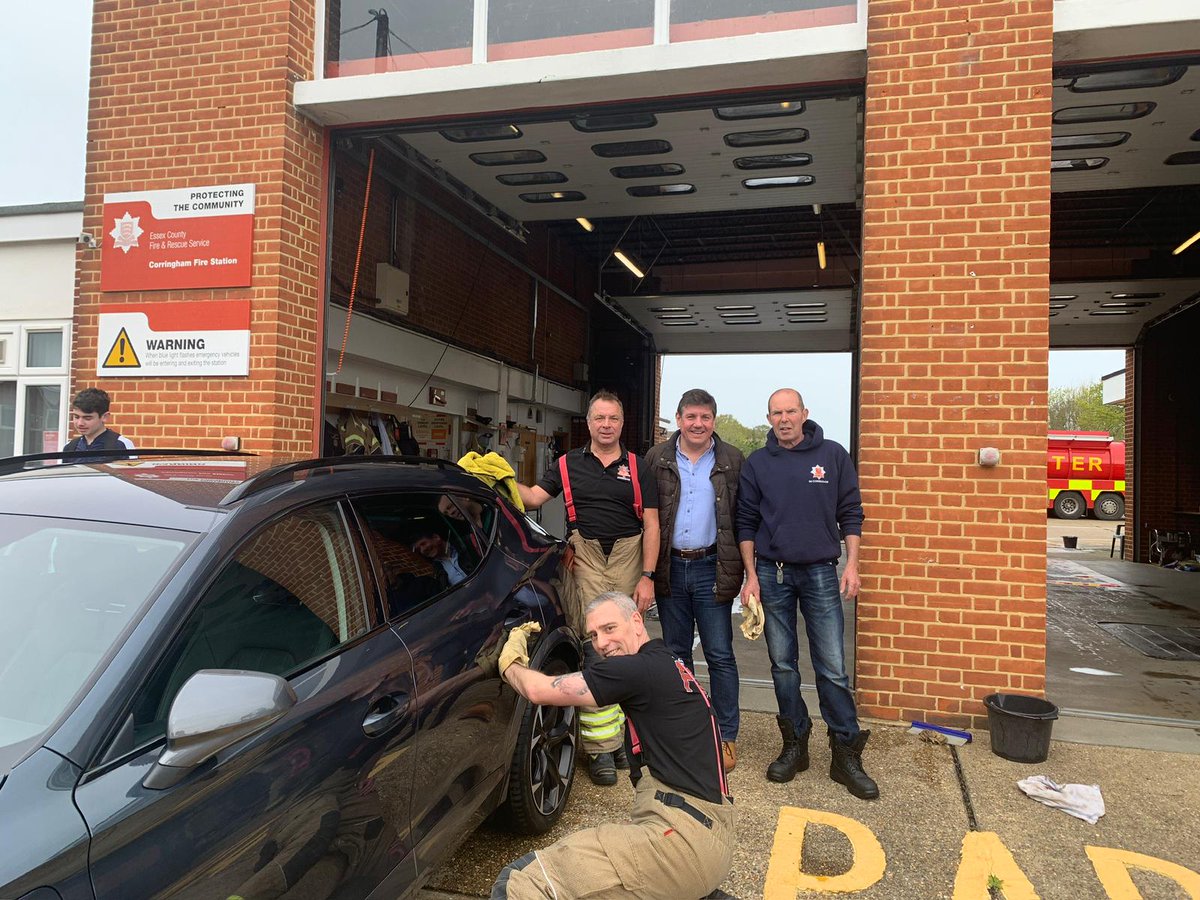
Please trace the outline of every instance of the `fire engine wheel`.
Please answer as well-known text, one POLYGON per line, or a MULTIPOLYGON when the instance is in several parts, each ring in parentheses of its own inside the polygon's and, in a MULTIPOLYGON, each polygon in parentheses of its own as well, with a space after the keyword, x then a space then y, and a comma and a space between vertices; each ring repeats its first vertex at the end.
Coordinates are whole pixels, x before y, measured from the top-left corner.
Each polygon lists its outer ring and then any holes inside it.
POLYGON ((1055 516, 1059 518, 1072 520, 1082 518, 1086 512, 1086 505, 1081 494, 1073 491, 1063 491, 1055 498, 1053 507, 1055 516))
POLYGON ((1125 514, 1125 504, 1122 496, 1115 493, 1103 493, 1097 499, 1094 506, 1094 514, 1097 519, 1109 521, 1123 519, 1125 514))

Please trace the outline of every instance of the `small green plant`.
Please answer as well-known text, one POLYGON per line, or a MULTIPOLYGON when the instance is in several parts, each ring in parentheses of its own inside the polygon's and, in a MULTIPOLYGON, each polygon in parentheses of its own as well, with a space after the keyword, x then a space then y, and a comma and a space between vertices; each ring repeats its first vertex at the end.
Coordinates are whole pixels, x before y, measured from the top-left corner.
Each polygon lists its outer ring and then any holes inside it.
POLYGON ((987 887, 990 897, 994 900, 1003 896, 1003 880, 995 874, 989 874, 987 882, 987 887))

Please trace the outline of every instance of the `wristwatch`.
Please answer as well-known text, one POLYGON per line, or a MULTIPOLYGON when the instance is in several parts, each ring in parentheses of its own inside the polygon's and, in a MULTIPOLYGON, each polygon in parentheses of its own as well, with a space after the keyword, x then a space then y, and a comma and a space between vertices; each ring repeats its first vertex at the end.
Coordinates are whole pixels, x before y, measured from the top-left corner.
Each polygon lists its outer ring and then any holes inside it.
POLYGON ((655 573, 653 570, 646 570, 641 572, 641 576, 653 580, 655 573))

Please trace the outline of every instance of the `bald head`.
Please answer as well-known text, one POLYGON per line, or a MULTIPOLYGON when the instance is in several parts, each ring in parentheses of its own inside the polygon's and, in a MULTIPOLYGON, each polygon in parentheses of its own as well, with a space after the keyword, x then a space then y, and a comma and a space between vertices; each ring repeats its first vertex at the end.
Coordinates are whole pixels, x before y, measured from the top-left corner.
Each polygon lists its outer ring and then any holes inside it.
POLYGON ((785 388, 777 390, 770 395, 768 403, 768 415, 776 404, 777 398, 781 402, 785 402, 800 409, 804 409, 804 404, 802 396, 797 390, 790 388, 785 388))

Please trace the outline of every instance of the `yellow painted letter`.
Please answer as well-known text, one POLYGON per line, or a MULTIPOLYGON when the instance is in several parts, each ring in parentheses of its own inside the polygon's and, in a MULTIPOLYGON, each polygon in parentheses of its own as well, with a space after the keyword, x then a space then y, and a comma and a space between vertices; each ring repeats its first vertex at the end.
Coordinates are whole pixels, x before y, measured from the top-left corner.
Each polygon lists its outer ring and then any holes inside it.
POLYGON ((798 891, 853 893, 867 889, 882 879, 886 865, 885 852, 873 832, 858 821, 829 812, 788 807, 782 807, 764 885, 764 900, 795 900, 798 891), (805 828, 810 823, 825 825, 839 830, 850 841, 855 861, 847 872, 834 876, 812 876, 800 870, 805 828))
POLYGON ((1142 900, 1142 896, 1129 875, 1128 869, 1132 867, 1144 869, 1159 874, 1176 882, 1195 900, 1200 900, 1200 874, 1178 864, 1134 852, 1110 848, 1086 846, 1085 850, 1095 869, 1098 878, 1111 900, 1142 900))
POLYGON ((968 832, 963 839, 961 858, 954 885, 953 900, 989 900, 988 877, 993 875, 1000 879, 1005 900, 1038 900, 1038 895, 1029 881, 997 834, 993 832, 968 832))

